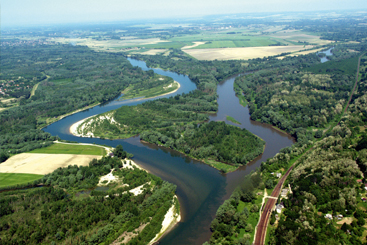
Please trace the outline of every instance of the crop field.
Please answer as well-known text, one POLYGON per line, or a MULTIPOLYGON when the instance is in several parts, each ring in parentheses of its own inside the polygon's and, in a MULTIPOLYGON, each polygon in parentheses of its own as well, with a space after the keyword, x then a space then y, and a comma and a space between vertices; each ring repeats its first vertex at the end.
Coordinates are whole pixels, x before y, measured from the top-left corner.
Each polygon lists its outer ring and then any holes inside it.
POLYGON ((251 38, 239 40, 232 40, 214 41, 205 43, 205 44, 194 47, 195 49, 214 48, 223 48, 244 47, 248 47, 265 46, 274 45, 279 43, 275 41, 265 37, 251 37, 251 38))
POLYGON ((150 49, 150 50, 143 52, 140 54, 147 55, 155 55, 163 53, 167 51, 167 49, 150 49))
POLYGON ((311 48, 314 46, 299 46, 295 45, 293 46, 272 46, 256 47, 234 48, 227 48, 205 49, 190 49, 184 50, 185 52, 199 60, 235 60, 242 59, 244 60, 258 58, 262 58, 267 56, 271 56, 278 55, 282 53, 293 52, 311 48))
MULTIPOLYGON (((120 51, 126 48, 133 47, 148 47, 153 48, 166 47, 163 45, 157 45, 165 42, 171 43, 171 42, 157 38, 142 39, 134 37, 128 37, 128 38, 117 40, 113 40, 109 39, 105 40, 98 40, 90 38, 58 38, 50 39, 50 41, 58 42, 60 43, 67 44, 71 43, 71 44, 87 46, 95 50, 102 51, 107 51, 111 49, 114 51, 120 51)), ((177 45, 175 42, 175 45, 181 47, 185 44, 177 45)), ((173 44, 167 44, 167 48, 168 47, 173 44)))
POLYGON ((36 153, 57 154, 67 154, 86 155, 99 155, 101 156, 106 154, 106 150, 104 148, 96 146, 89 145, 85 145, 69 144, 56 143, 52 145, 44 148, 39 148, 34 150, 28 153, 36 153))
POLYGON ((22 153, 13 156, 8 159, 0 165, 0 173, 21 173, 36 174, 40 174, 44 175, 52 172, 56 169, 66 167, 70 165, 87 166, 89 165, 89 162, 95 158, 100 160, 103 156, 89 155, 63 154, 51 154, 29 153, 22 153))
POLYGON ((287 32, 283 31, 280 31, 273 34, 269 35, 270 36, 277 39, 295 43, 300 42, 306 42, 310 44, 322 45, 326 45, 331 43, 331 41, 326 40, 322 40, 319 36, 306 33, 299 31, 291 31, 287 32))
POLYGON ((43 175, 33 174, 13 173, 0 173, 0 187, 3 187, 15 185, 27 183, 42 178, 43 175))

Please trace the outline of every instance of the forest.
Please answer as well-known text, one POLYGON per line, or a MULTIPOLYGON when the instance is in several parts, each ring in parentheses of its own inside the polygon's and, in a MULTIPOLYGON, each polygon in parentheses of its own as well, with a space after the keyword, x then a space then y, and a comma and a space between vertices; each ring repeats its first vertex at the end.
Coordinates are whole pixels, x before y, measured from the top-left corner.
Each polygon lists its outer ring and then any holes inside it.
POLYGON ((156 56, 152 58, 148 56, 132 56, 146 61, 148 66, 159 67, 188 75, 197 85, 198 89, 189 93, 175 96, 169 98, 146 102, 140 105, 129 107, 122 107, 112 112, 113 121, 106 118, 107 113, 111 117, 110 112, 87 119, 79 128, 79 133, 86 135, 90 132, 99 137, 111 139, 118 138, 126 138, 139 134, 142 140, 177 150, 194 158, 202 160, 206 163, 224 172, 233 171, 239 166, 248 163, 263 152, 264 142, 247 131, 243 130, 217 122, 203 123, 209 119, 206 113, 213 113, 217 111, 216 92, 217 83, 229 76, 245 70, 239 63, 234 61, 222 62, 200 62, 188 57, 180 50, 174 50, 167 56, 156 56), (221 142, 214 143, 213 137, 217 138, 221 142), (214 130, 212 135, 204 132, 214 130), (195 129, 198 123, 202 124, 199 128, 195 129), (228 166, 220 163, 226 163, 235 167, 228 166), (204 141, 198 141, 201 136, 204 141))
MULTIPOLYGON (((38 180, 38 184, 43 183, 44 187, 29 187, 25 189, 4 191, 0 193, 0 214, 1 218, 0 225, 0 240, 1 244, 94 244, 109 244, 118 239, 121 234, 131 234, 131 239, 128 244, 146 244, 153 239, 160 230, 162 222, 167 211, 174 204, 178 209, 178 201, 174 197, 176 186, 163 181, 159 178, 135 167, 123 168, 122 159, 117 157, 105 157, 100 160, 93 159, 88 166, 69 166, 65 168, 60 168, 38 180), (119 181, 111 182, 101 190, 96 187, 101 176, 108 174, 112 171, 119 181), (138 195, 128 192, 139 185, 144 185, 143 192, 138 195)), ((115 155, 126 155, 121 146, 116 148, 115 155)))
MULTIPOLYGON (((225 124, 225 122, 213 122, 201 124, 197 128, 196 124, 189 124, 184 127, 176 126, 167 127, 166 129, 158 131, 145 131, 141 133, 140 138, 145 141, 163 146, 180 151, 196 159, 215 160, 213 161, 228 163, 236 166, 245 165, 263 152, 265 142, 245 129, 241 129, 237 127, 225 124)), ((227 172, 227 169, 219 169, 223 172, 227 172)))
POLYGON ((333 51, 332 61, 320 64, 316 64, 305 67, 301 67, 297 64, 293 66, 271 69, 266 69, 242 76, 236 79, 236 94, 243 96, 247 100, 252 119, 271 124, 293 135, 298 139, 300 129, 308 129, 312 128, 317 129, 326 128, 341 112, 351 89, 354 84, 355 74, 358 61, 356 58, 358 53, 354 51, 350 53, 350 49, 361 51, 365 51, 365 46, 361 45, 336 45, 333 51), (335 69, 339 69, 337 73, 335 69))
POLYGON ((24 46, 5 46, 1 47, 2 54, 1 61, 2 72, 0 76, 0 80, 8 81, 21 79, 33 83, 39 83, 34 96, 29 96, 31 88, 28 89, 28 96, 21 96, 19 106, 8 108, 0 113, 0 150, 1 154, 13 154, 31 150, 48 145, 41 144, 46 141, 50 142, 55 140, 56 138, 40 130, 43 127, 54 121, 59 120, 60 116, 101 103, 106 102, 120 95, 122 91, 132 85, 136 90, 149 88, 151 83, 155 86, 167 84, 166 79, 160 80, 155 75, 132 66, 128 60, 120 54, 106 53, 98 53, 85 47, 68 45, 28 45, 24 46))
MULTIPOLYGON (((281 213, 274 211, 271 215, 266 244, 325 244, 325 240, 329 244, 366 244, 366 231, 365 224, 367 219, 366 192, 366 157, 367 143, 366 124, 367 120, 366 77, 367 60, 365 54, 361 59, 359 78, 356 89, 346 114, 342 114, 354 85, 358 58, 365 50, 364 44, 335 45, 332 60, 325 63, 313 64, 302 68, 297 66, 257 71, 237 78, 235 82, 235 91, 246 99, 252 112, 251 118, 271 124, 293 134, 298 141, 290 147, 286 147, 273 157, 262 163, 258 172, 253 173, 251 177, 261 174, 261 180, 258 186, 248 180, 246 185, 252 190, 252 204, 256 204, 260 194, 267 189, 270 194, 278 180, 275 173, 283 174, 293 163, 297 164, 282 187, 291 190, 286 196, 279 197, 277 203, 285 206, 281 213), (357 54, 349 51, 360 50, 357 54), (324 117, 322 122, 320 117, 324 117)), ((242 210, 243 194, 240 187, 219 208, 211 225, 212 235, 207 244, 252 244, 254 236, 250 229, 243 231, 242 221, 238 217, 242 210)), ((253 217, 259 219, 258 213, 253 217)), ((248 208, 242 213, 248 213, 248 208)))

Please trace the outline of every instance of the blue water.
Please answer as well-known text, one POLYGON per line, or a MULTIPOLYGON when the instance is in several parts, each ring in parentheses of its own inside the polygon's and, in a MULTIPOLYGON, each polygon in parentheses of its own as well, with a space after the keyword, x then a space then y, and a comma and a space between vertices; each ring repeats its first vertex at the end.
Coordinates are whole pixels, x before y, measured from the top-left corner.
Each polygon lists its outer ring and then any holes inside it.
POLYGON ((321 51, 316 53, 316 54, 323 53, 327 56, 323 57, 320 59, 321 63, 324 63, 330 60, 326 57, 331 56, 333 55, 332 50, 335 48, 333 47, 325 51, 321 51))

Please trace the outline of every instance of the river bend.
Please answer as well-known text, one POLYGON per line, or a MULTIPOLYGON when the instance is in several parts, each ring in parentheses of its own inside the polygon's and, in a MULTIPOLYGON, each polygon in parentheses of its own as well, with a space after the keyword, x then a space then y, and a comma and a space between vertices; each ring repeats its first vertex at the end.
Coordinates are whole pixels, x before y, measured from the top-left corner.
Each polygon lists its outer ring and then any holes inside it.
MULTIPOLYGON (((177 195, 179 199, 183 219, 171 232, 161 239, 160 244, 165 245, 176 244, 174 245, 201 244, 210 239, 211 233, 209 229, 210 223, 215 216, 216 211, 223 201, 228 198, 236 187, 240 184, 243 177, 260 166, 261 162, 275 155, 281 149, 294 143, 292 138, 268 125, 257 122, 251 121, 248 108, 241 106, 233 90, 233 84, 235 77, 231 77, 217 86, 219 108, 217 114, 211 116, 209 120, 221 121, 238 126, 226 120, 226 115, 231 116, 241 123, 239 127, 244 128, 257 135, 266 141, 266 146, 263 154, 247 165, 232 173, 222 174, 217 170, 207 165, 189 158, 175 151, 154 145, 140 142, 139 137, 134 137, 123 140, 104 140, 97 138, 84 138, 71 135, 69 131, 70 126, 79 120, 125 106, 131 106, 139 104, 151 99, 142 100, 138 101, 134 100, 118 101, 118 98, 104 105, 99 105, 87 110, 69 116, 48 126, 43 130, 54 135, 58 135, 61 139, 75 141, 82 143, 92 143, 108 145, 114 147, 121 144, 126 151, 134 154, 134 161, 149 171, 165 180, 177 185, 177 195)), ((159 97, 158 98, 168 97, 194 90, 196 86, 187 76, 159 69, 152 69, 155 73, 171 77, 181 85, 180 89, 175 93, 159 97)), ((144 70, 149 70, 144 61, 129 59, 132 65, 140 67, 144 70)))

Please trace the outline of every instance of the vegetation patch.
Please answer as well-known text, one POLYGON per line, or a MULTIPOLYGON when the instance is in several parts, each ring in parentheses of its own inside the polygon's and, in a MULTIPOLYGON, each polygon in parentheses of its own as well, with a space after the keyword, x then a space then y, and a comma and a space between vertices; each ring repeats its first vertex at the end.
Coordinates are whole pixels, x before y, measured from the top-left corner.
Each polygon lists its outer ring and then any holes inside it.
POLYGON ((142 170, 123 168, 121 159, 117 158, 106 157, 102 159, 90 161, 89 166, 70 166, 66 168, 60 168, 38 180, 38 183, 46 183, 50 187, 34 188, 8 191, 0 193, 0 202, 1 226, 0 237, 3 244, 36 243, 60 243, 65 244, 77 241, 87 243, 111 243, 117 239, 125 239, 121 235, 136 231, 134 235, 129 237, 132 244, 148 244, 161 229, 163 220, 168 210, 172 206, 176 187, 142 170), (118 183, 111 183, 108 192, 104 192, 95 190, 89 191, 98 185, 99 177, 111 172, 111 168, 115 169, 114 173, 127 185, 121 187, 118 183), (148 182, 152 184, 145 185, 141 194, 133 195, 128 190, 148 182), (83 192, 83 197, 77 197, 78 192, 83 192), (23 227, 21 231, 14 228, 23 227), (141 224, 146 224, 143 228, 141 224))
POLYGON ((123 100, 135 98, 149 98, 159 96, 165 94, 171 93, 177 90, 180 86, 178 82, 174 81, 173 80, 172 78, 155 75, 155 79, 151 79, 145 84, 140 84, 137 86, 131 86, 126 89, 127 90, 122 91, 123 96, 119 100, 123 100))
POLYGON ((0 188, 9 186, 25 184, 25 183, 32 182, 36 180, 38 180, 44 176, 42 175, 33 174, 13 173, 0 173, 0 188))
POLYGON ((227 163, 235 166, 244 165, 262 153, 265 142, 245 129, 241 129, 237 127, 225 124, 225 122, 212 122, 202 124, 197 128, 195 124, 189 124, 183 127, 177 126, 172 126, 158 132, 152 131, 144 131, 140 136, 142 140, 161 145, 180 151, 196 159, 206 160, 210 165, 224 172, 230 171, 234 167, 224 167, 222 164, 214 163, 217 162, 227 163), (214 160, 211 162, 207 160, 214 160))
POLYGON ((226 116, 226 118, 227 120, 239 125, 241 125, 241 123, 237 121, 237 120, 230 116, 226 116))
POLYGON ((87 155, 98 155, 102 156, 106 155, 106 151, 103 147, 88 145, 68 144, 59 143, 55 143, 47 147, 36 149, 28 153, 37 153, 58 154, 68 154, 87 155))

